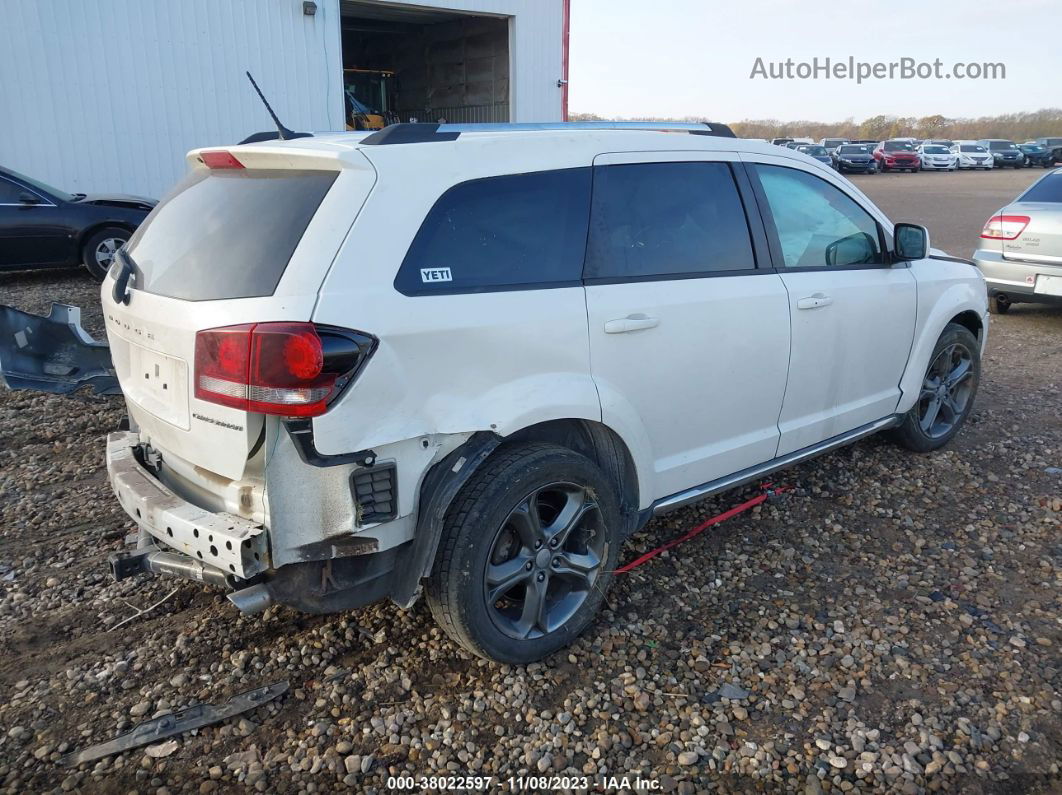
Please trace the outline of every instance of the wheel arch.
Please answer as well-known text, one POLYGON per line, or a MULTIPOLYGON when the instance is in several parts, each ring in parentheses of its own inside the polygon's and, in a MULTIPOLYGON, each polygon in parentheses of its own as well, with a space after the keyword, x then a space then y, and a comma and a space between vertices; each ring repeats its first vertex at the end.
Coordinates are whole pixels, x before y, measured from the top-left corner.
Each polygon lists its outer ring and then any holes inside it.
POLYGON ((83 229, 78 235, 76 244, 77 248, 77 256, 82 256, 84 247, 89 238, 94 234, 106 228, 111 227, 120 228, 126 230, 131 236, 137 228, 129 223, 117 220, 102 220, 94 222, 83 229))
MULTIPOLYGON (((987 332, 987 326, 984 317, 987 312, 987 293, 983 282, 963 281, 950 283, 932 303, 924 319, 920 320, 907 366, 900 382, 901 396, 896 410, 899 415, 909 410, 916 402, 930 357, 938 339, 948 324, 956 323, 970 330, 977 338, 983 353, 987 332)), ((944 266, 943 262, 935 262, 933 266, 944 266)))
POLYGON ((641 526, 643 515, 639 511, 639 473, 629 448, 618 433, 602 423, 587 419, 566 418, 543 421, 513 431, 506 436, 484 431, 476 432, 463 444, 431 467, 420 484, 417 502, 417 522, 414 537, 400 556, 391 595, 393 601, 404 608, 412 605, 419 596, 423 579, 430 575, 435 561, 447 510, 461 489, 499 448, 519 443, 550 442, 582 454, 598 465, 616 487, 625 524, 624 535, 629 535, 641 526))

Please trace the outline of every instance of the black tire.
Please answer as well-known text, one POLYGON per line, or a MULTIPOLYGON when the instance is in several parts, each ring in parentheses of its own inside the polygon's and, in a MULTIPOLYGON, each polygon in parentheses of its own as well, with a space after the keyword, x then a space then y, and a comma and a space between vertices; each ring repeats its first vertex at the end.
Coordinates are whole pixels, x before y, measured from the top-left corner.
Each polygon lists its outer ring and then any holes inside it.
POLYGON ((926 453, 943 447, 958 433, 971 413, 980 377, 980 353, 978 339, 965 327, 951 322, 945 328, 933 350, 918 400, 893 433, 898 443, 912 451, 926 453))
POLYGON ((595 464, 582 455, 554 444, 530 443, 500 449, 473 475, 448 510, 432 575, 426 586, 426 599, 434 618, 453 640, 476 655, 504 663, 524 664, 536 661, 572 643, 596 615, 612 579, 623 534, 617 489, 595 464), (532 587, 544 607, 536 612, 528 598, 532 587))
POLYGON ((131 235, 130 230, 120 227, 105 227, 96 231, 86 239, 82 247, 82 262, 91 275, 98 281, 103 281, 108 271, 115 252, 128 241, 131 235), (108 260, 101 259, 105 248, 110 252, 108 260))
POLYGON ((1006 314, 1010 310, 1012 303, 1008 297, 1004 295, 997 295, 989 298, 988 303, 989 312, 993 314, 1006 314))

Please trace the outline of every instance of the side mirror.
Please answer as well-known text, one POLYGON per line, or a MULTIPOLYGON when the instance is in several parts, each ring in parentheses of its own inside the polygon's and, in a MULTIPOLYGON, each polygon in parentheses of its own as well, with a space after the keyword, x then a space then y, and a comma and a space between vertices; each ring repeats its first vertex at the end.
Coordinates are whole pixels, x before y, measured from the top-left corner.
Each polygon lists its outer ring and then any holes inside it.
POLYGON ((928 230, 923 226, 907 223, 897 223, 894 228, 894 247, 897 258, 904 260, 912 260, 926 258, 930 248, 928 230))
POLYGON ((879 250, 878 242, 871 236, 864 232, 858 232, 830 243, 826 248, 825 253, 826 264, 831 267, 873 263, 877 258, 879 250))
POLYGON ((40 198, 34 194, 27 191, 21 192, 18 197, 18 201, 22 204, 29 205, 35 205, 40 203, 40 198))

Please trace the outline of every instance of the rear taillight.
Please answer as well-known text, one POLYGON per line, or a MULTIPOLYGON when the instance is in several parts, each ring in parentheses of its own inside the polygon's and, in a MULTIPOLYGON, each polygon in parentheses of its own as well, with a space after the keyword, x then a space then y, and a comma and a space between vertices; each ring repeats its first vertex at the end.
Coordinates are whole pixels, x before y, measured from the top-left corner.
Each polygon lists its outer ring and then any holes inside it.
POLYGON ((210 169, 242 169, 246 167, 231 153, 223 150, 217 151, 205 151, 200 153, 199 160, 210 169))
POLYGON ((1029 216, 1019 215, 997 215, 992 217, 986 222, 980 236, 987 239, 1013 240, 1020 236, 1031 220, 1029 216))
POLYGON ((376 341, 368 335, 301 322, 272 322, 239 325, 199 331, 196 337, 194 374, 196 398, 250 412, 287 416, 310 417, 324 413, 333 399, 351 380, 374 347, 376 341))

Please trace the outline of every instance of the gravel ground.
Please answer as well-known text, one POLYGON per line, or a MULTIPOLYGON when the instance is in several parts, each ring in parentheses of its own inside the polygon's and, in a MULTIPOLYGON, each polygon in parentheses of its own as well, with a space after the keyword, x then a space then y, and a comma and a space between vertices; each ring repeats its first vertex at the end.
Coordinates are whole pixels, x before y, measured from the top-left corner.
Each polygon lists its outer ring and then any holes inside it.
MULTIPOLYGON (((461 652, 435 627, 422 603, 406 612, 386 603, 342 616, 309 617, 281 607, 243 619, 215 589, 161 579, 115 584, 105 575, 105 558, 132 528, 106 486, 101 441, 123 413, 119 400, 0 391, 0 791, 15 793, 52 790, 177 793, 222 791, 319 792, 345 787, 367 792, 388 791, 387 776, 471 773, 500 777, 545 773, 585 774, 597 788, 606 776, 641 775, 669 791, 936 791, 978 793, 1059 791, 1062 748, 1060 593, 1062 468, 1062 312, 1019 305, 995 320, 975 415, 952 447, 932 456, 911 455, 876 437, 783 474, 796 491, 717 527, 625 576, 611 592, 605 613, 571 649, 526 669, 488 663, 461 652), (280 680, 291 680, 289 695, 236 719, 181 737, 156 758, 141 749, 72 770, 58 764, 62 753, 108 739, 147 717, 280 680), (173 596, 147 614, 114 629, 138 607, 151 606, 175 589, 173 596)), ((89 329, 101 327, 95 285, 74 273, 0 275, 0 301, 41 312, 53 298, 85 305, 89 329)), ((626 546, 626 561, 743 498, 732 493, 654 522, 626 546)))

